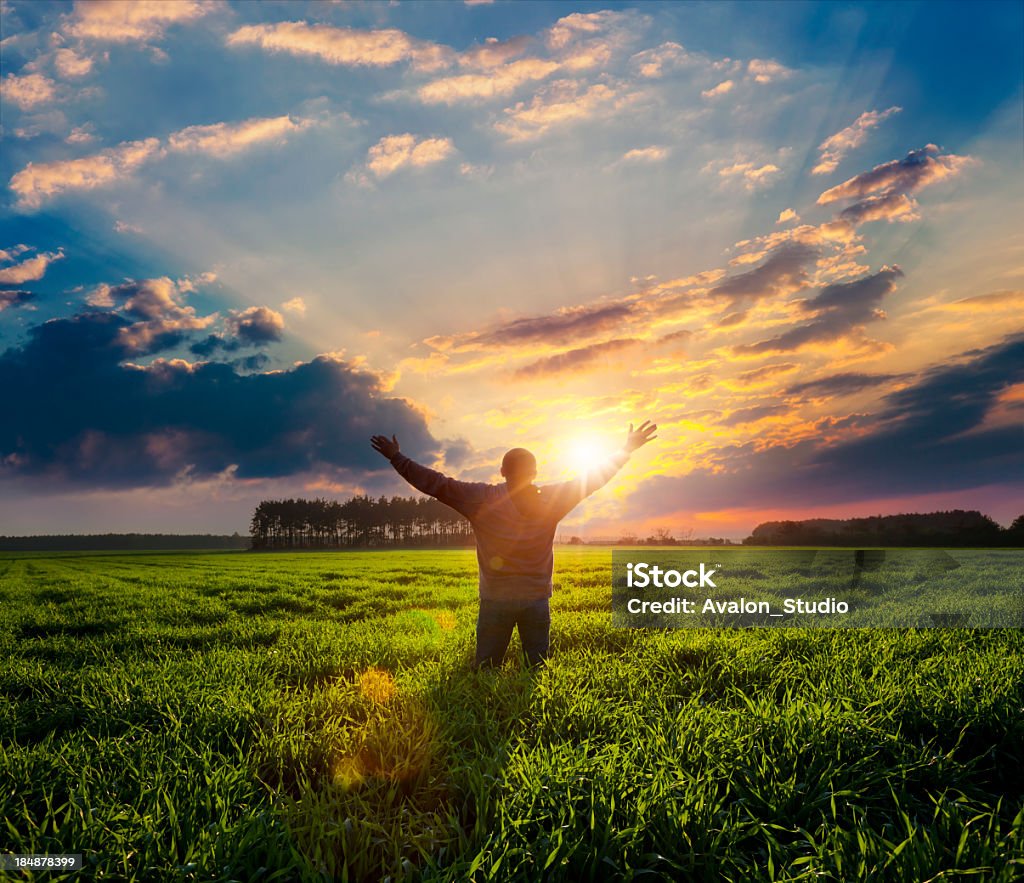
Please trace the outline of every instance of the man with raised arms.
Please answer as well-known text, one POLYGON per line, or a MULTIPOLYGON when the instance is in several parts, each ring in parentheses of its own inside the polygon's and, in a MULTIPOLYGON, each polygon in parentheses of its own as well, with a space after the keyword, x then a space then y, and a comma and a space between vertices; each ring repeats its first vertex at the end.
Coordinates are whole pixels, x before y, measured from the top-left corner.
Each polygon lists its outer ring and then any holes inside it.
POLYGON ((548 655, 550 630, 550 598, 552 593, 553 543, 558 523, 585 498, 602 487, 620 470, 633 452, 655 438, 657 426, 646 420, 636 431, 631 423, 623 449, 601 464, 573 480, 536 487, 537 464, 534 455, 524 448, 514 448, 505 453, 500 470, 505 483, 496 485, 460 481, 417 463, 400 452, 398 438, 376 435, 371 438, 372 447, 389 460, 397 472, 416 489, 435 498, 464 515, 472 525, 478 550, 480 611, 478 616, 475 666, 501 666, 514 628, 518 628, 528 665, 537 665, 548 655))

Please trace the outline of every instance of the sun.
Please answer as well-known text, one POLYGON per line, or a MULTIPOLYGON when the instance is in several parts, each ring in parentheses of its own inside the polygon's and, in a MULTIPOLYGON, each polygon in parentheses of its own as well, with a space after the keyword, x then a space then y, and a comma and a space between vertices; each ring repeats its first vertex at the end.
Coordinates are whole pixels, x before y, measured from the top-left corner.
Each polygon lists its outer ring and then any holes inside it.
POLYGON ((574 438, 566 445, 566 464, 575 474, 589 471, 604 464, 610 456, 611 451, 606 443, 600 439, 590 436, 574 438))

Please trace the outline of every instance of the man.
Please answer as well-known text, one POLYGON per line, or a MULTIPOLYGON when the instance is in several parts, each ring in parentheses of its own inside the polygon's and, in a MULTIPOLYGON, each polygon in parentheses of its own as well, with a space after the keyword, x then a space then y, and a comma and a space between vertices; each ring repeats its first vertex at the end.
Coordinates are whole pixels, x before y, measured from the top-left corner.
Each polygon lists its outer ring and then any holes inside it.
POLYGON ((548 655, 550 627, 549 599, 552 593, 553 541, 558 523, 582 500, 605 485, 622 467, 631 453, 656 437, 657 426, 646 420, 636 431, 631 423, 624 448, 601 466, 576 479, 540 487, 532 484, 538 472, 534 455, 521 447, 506 452, 501 467, 504 485, 458 481, 419 464, 402 454, 396 437, 372 436, 371 446, 389 460, 398 473, 417 490, 434 497, 464 515, 472 524, 477 545, 480 608, 478 617, 475 667, 501 665, 513 631, 517 627, 529 665, 537 665, 548 655))

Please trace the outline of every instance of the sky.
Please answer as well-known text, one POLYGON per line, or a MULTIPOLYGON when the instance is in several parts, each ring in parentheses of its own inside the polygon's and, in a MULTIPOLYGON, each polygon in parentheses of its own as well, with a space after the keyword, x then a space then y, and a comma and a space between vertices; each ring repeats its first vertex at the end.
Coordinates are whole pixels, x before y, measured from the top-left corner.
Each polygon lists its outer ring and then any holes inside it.
POLYGON ((621 446, 629 423, 656 420, 659 438, 633 456, 613 484, 569 515, 561 532, 595 539, 666 528, 675 535, 744 537, 761 521, 977 508, 1006 525, 1024 510, 1024 3, 207 2, 203 0, 67 3, 0 1, 0 534, 95 532, 244 532, 260 499, 411 492, 368 444, 373 433, 395 434, 410 457, 469 481, 496 481, 503 452, 528 446, 539 458, 539 483, 564 479, 621 446))

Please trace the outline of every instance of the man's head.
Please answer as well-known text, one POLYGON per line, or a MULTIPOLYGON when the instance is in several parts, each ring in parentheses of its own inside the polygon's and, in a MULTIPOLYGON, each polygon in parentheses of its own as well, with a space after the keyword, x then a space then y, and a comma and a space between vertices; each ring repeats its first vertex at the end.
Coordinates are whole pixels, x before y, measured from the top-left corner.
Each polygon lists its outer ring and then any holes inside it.
POLYGON ((501 467, 501 474, 505 479, 508 486, 513 489, 529 485, 535 478, 537 474, 536 460, 533 454, 524 448, 513 448, 504 455, 501 467))

